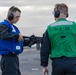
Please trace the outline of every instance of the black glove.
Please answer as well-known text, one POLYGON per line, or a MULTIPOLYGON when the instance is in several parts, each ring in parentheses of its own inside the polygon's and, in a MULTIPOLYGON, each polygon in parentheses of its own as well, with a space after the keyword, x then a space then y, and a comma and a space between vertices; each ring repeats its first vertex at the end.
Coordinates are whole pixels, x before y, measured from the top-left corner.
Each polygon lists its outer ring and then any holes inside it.
POLYGON ((31 42, 30 40, 29 47, 30 47, 36 43, 36 39, 35 35, 31 35, 30 38, 31 42))

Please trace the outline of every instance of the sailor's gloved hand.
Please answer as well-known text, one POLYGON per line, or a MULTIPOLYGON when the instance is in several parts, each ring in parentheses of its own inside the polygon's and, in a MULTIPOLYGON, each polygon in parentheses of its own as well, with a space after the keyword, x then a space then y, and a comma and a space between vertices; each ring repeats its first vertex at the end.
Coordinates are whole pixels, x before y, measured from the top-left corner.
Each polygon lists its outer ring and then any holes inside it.
POLYGON ((30 47, 36 43, 36 39, 35 35, 31 35, 30 37, 26 36, 23 36, 24 41, 24 45, 22 46, 26 46, 30 47))
POLYGON ((31 42, 30 40, 29 47, 30 47, 36 43, 36 39, 35 35, 31 35, 30 38, 31 42))
POLYGON ((36 38, 36 36, 34 34, 29 37, 31 40, 32 40, 36 38))

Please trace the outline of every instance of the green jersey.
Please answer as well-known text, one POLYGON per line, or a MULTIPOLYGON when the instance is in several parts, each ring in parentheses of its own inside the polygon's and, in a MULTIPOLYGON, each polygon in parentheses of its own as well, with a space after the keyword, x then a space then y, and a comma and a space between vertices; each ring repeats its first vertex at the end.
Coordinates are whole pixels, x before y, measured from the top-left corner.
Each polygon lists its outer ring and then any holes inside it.
POLYGON ((76 23, 75 22, 66 20, 67 19, 61 18, 63 19, 60 19, 52 24, 50 24, 47 28, 48 33, 51 44, 51 51, 50 58, 58 58, 62 56, 71 57, 76 57, 76 23))

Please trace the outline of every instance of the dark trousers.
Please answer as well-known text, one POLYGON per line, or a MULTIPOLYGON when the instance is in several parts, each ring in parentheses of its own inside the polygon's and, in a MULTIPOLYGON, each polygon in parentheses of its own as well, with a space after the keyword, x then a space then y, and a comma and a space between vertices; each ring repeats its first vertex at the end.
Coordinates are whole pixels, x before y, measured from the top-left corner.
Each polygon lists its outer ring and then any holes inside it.
POLYGON ((19 68, 19 60, 17 55, 13 54, 9 53, 11 54, 6 55, 2 55, 1 60, 1 65, 2 75, 21 75, 19 68))
POLYGON ((63 58, 53 59, 52 64, 52 75, 76 75, 76 58, 72 58, 62 57, 63 58))

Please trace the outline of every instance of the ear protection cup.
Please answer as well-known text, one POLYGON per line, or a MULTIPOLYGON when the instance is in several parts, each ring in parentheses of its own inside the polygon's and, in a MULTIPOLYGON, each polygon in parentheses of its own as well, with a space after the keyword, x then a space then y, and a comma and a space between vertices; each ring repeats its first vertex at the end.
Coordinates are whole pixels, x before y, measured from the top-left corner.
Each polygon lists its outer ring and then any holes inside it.
POLYGON ((65 17, 68 17, 68 13, 67 16, 65 17))
POLYGON ((8 18, 9 20, 13 20, 14 16, 13 13, 9 12, 8 14, 8 18))
POLYGON ((54 12, 54 17, 58 18, 60 14, 60 12, 61 11, 57 10, 55 11, 54 12))

